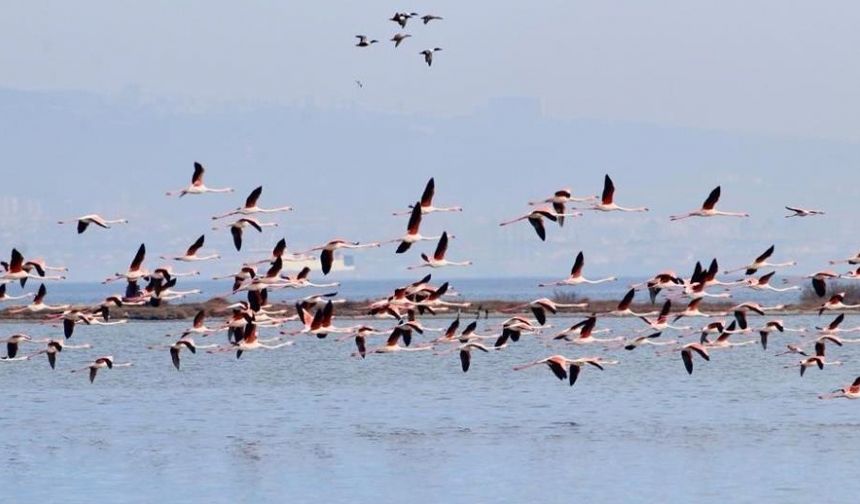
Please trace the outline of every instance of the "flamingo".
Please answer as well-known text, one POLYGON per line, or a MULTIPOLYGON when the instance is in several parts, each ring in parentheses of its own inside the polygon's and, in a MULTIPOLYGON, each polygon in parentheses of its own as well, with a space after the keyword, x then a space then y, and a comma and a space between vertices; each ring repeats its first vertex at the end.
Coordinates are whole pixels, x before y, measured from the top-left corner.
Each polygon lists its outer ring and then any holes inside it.
POLYGON ((638 317, 648 325, 650 329, 659 332, 661 332, 667 329, 673 329, 681 331, 692 329, 688 326, 679 327, 671 325, 669 321, 669 316, 671 309, 671 300, 667 299, 664 304, 657 318, 654 321, 645 316, 638 317))
POLYGON ((276 259, 280 258, 285 262, 298 262, 310 260, 311 257, 303 254, 295 253, 290 253, 288 252, 285 238, 281 238, 276 244, 272 251, 272 255, 268 258, 251 263, 251 265, 256 265, 274 262, 276 259))
POLYGON ((560 355, 554 355, 549 357, 514 367, 514 371, 520 371, 534 366, 543 365, 547 365, 552 372, 559 380, 563 380, 567 379, 571 387, 575 384, 583 366, 590 365, 604 371, 604 365, 617 363, 614 361, 606 361, 599 357, 592 357, 573 359, 560 355))
POLYGON ((281 278, 287 282, 282 287, 296 289, 309 287, 322 288, 336 287, 340 286, 340 282, 336 282, 321 284, 314 283, 309 280, 309 275, 311 271, 309 267, 304 267, 297 275, 295 279, 289 276, 282 275, 281 278))
POLYGON ((516 306, 507 311, 518 310, 524 308, 529 308, 541 326, 546 323, 547 313, 557 314, 560 308, 572 308, 579 309, 588 307, 588 303, 559 303, 547 298, 539 298, 523 305, 516 306))
MULTIPOLYGON (((366 353, 383 354, 399 352, 411 352, 432 350, 432 346, 429 345, 416 347, 400 346, 397 341, 407 333, 403 329, 395 328, 390 335, 383 346, 372 349, 366 350, 366 353)), ((359 355, 357 352, 352 355, 359 355)))
MULTIPOLYGON (((445 212, 462 212, 463 208, 461 206, 439 207, 435 207, 433 204, 433 200, 435 196, 435 179, 431 178, 427 183, 421 197, 420 204, 422 215, 427 215, 432 213, 445 212)), ((410 205, 407 211, 392 213, 395 216, 411 215, 413 209, 415 205, 410 205)))
POLYGON ((840 277, 840 275, 834 271, 820 271, 805 277, 811 279, 813 288, 816 293, 819 297, 824 297, 826 294, 826 281, 832 279, 836 279, 840 277))
POLYGON ((850 384, 829 394, 819 396, 819 398, 824 400, 841 398, 852 399, 860 399, 860 377, 858 377, 850 384))
POLYGON ((432 49, 426 49, 420 52, 419 54, 423 55, 424 61, 428 66, 432 66, 433 56, 434 52, 442 51, 442 48, 436 47, 432 49))
POLYGON ((589 202, 598 198, 596 196, 580 197, 574 197, 570 188, 566 188, 557 191, 550 197, 541 201, 529 202, 529 205, 534 206, 550 203, 555 213, 559 215, 558 220, 559 226, 563 226, 566 209, 566 203, 573 202, 589 202))
MULTIPOLYGON (((255 218, 251 217, 243 217, 225 227, 229 228, 232 236, 234 245, 237 251, 241 251, 242 245, 243 231, 245 227, 250 226, 262 233, 264 227, 277 227, 278 223, 261 222, 255 218)), ((220 229, 217 226, 212 228, 214 231, 220 229)))
POLYGON ((468 342, 458 346, 461 368, 465 374, 470 368, 472 358, 471 357, 471 350, 479 350, 485 353, 489 353, 489 349, 485 346, 476 342, 468 342))
POLYGON ((632 288, 627 292, 622 300, 618 304, 616 308, 608 313, 609 315, 624 316, 629 315, 639 317, 645 317, 654 315, 659 313, 655 311, 644 313, 639 313, 632 311, 630 307, 634 299, 636 290, 632 288))
POLYGON ((0 277, 0 284, 3 284, 14 281, 20 281, 23 286, 28 278, 36 278, 41 281, 48 280, 64 280, 66 276, 58 275, 46 275, 42 262, 25 261, 23 256, 18 250, 13 248, 10 260, 8 264, 4 263, 5 270, 4 274, 0 277), (38 276, 31 273, 32 269, 36 269, 38 276))
POLYGON ((818 313, 820 317, 824 311, 828 310, 851 309, 855 309, 860 308, 860 304, 848 305, 844 304, 845 292, 841 292, 832 296, 828 301, 821 305, 818 313))
POLYGON ((825 335, 841 333, 849 333, 856 332, 860 331, 860 326, 852 328, 846 329, 842 329, 839 327, 844 320, 845 316, 844 314, 839 314, 831 323, 824 327, 815 327, 819 332, 819 334, 825 335))
POLYGON ((89 371, 89 377, 90 383, 93 383, 99 369, 107 368, 110 369, 127 367, 131 367, 134 363, 128 362, 121 364, 114 363, 114 356, 104 356, 96 359, 90 364, 83 368, 70 371, 73 373, 89 371))
POLYGON ((463 261, 459 262, 455 261, 450 261, 445 258, 448 246, 449 238, 447 232, 443 232, 432 257, 427 256, 425 253, 421 253, 421 257, 424 262, 423 264, 408 267, 407 269, 412 270, 426 267, 435 268, 433 269, 449 266, 469 266, 473 264, 472 261, 463 261))
POLYGON ((746 279, 744 283, 748 287, 754 290, 767 290, 775 292, 785 292, 795 290, 800 290, 800 286, 792 286, 784 288, 776 288, 769 284, 770 280, 775 274, 775 272, 771 272, 757 279, 751 278, 746 279))
POLYGON ((542 241, 546 241, 546 232, 543 219, 547 219, 553 222, 558 222, 558 219, 564 216, 581 216, 581 213, 560 214, 556 214, 553 210, 548 207, 541 207, 530 212, 524 215, 514 219, 500 223, 499 226, 506 226, 520 221, 527 220, 534 229, 538 236, 542 241))
POLYGON ((258 339, 257 330, 257 323, 249 321, 244 327, 244 329, 235 329, 236 337, 238 341, 227 347, 220 347, 214 350, 209 350, 208 353, 221 352, 235 350, 237 359, 241 358, 244 352, 262 349, 273 350, 293 345, 295 342, 289 341, 273 345, 269 345, 262 342, 258 339))
MULTIPOLYGON (((180 335, 180 339, 194 334, 200 334, 204 337, 221 331, 227 328, 210 328, 205 325, 205 310, 199 310, 195 315, 192 322, 192 326, 183 330, 180 335)), ((172 336, 169 334, 165 336, 172 336)))
POLYGON ((357 48, 358 47, 368 47, 373 44, 378 43, 378 40, 374 39, 368 40, 368 37, 365 35, 356 35, 355 37, 359 41, 355 44, 357 48))
POLYGON ((383 243, 400 243, 396 251, 397 254, 402 254, 409 250, 413 244, 422 241, 434 241, 442 238, 439 236, 422 236, 419 231, 422 218, 422 209, 419 201, 413 206, 407 228, 407 232, 403 237, 388 241, 383 243))
POLYGON ((311 252, 321 251, 320 257, 321 269, 324 275, 329 275, 334 261, 334 251, 341 249, 352 249, 377 248, 381 246, 379 242, 374 242, 363 244, 357 241, 352 242, 339 238, 330 241, 325 244, 313 248, 299 254, 307 254, 311 252))
POLYGON ((839 264, 843 263, 847 263, 851 265, 860 265, 860 252, 849 258, 838 260, 833 260, 829 261, 831 265, 839 264))
POLYGON ((128 219, 115 219, 109 220, 104 218, 97 214, 89 214, 74 219, 58 221, 58 224, 62 225, 74 222, 77 222, 77 233, 81 234, 92 224, 109 230, 111 224, 128 224, 128 219))
POLYGON ((824 211, 808 209, 803 208, 786 206, 785 209, 793 213, 785 216, 786 218, 797 217, 804 217, 820 215, 825 215, 824 211))
POLYGON ((702 344, 693 342, 683 346, 681 350, 681 355, 685 368, 689 375, 692 375, 693 371, 693 351, 706 361, 710 361, 710 357, 706 347, 702 344))
POLYGON ((582 284, 598 284, 608 282, 616 281, 618 277, 610 277, 594 280, 587 279, 582 274, 582 270, 584 266, 584 255, 581 250, 577 255, 569 277, 565 279, 547 284, 542 283, 537 285, 540 287, 563 286, 574 286, 582 284))
POLYGON ((231 211, 224 214, 212 217, 213 221, 235 215, 244 215, 242 216, 252 215, 260 213, 275 213, 292 211, 294 209, 290 206, 285 206, 268 209, 265 209, 258 206, 257 203, 262 193, 262 186, 258 186, 248 196, 243 207, 239 207, 231 211))
POLYGON ((816 366, 822 371, 826 365, 841 365, 842 363, 838 361, 832 362, 827 360, 825 355, 826 349, 826 345, 822 340, 815 343, 815 355, 807 358, 798 362, 800 369, 800 376, 803 377, 807 368, 816 366))
POLYGON ((860 279, 860 267, 856 268, 858 269, 849 272, 841 276, 841 278, 852 279, 860 279))
POLYGON ((0 302, 17 300, 26 299, 35 295, 34 293, 25 293, 21 295, 17 296, 7 295, 7 287, 5 283, 0 283, 0 302))
POLYGON ((786 328, 782 320, 770 320, 761 329, 759 329, 760 339, 763 350, 767 350, 768 337, 771 332, 777 331, 781 333, 788 332, 793 332, 802 333, 807 331, 803 328, 795 329, 786 328))
POLYGON ((50 305, 43 302, 47 294, 47 290, 45 285, 41 284, 33 300, 29 305, 19 308, 9 310, 9 314, 16 314, 26 312, 34 313, 44 311, 63 311, 69 308, 70 305, 66 304, 62 305, 50 305))
POLYGON ((637 337, 627 342, 624 347, 625 350, 632 351, 640 346, 649 345, 660 346, 676 344, 678 342, 676 341, 657 342, 653 341, 661 336, 662 332, 657 332, 651 334, 637 337))
POLYGON ((646 207, 632 208, 627 208, 619 206, 614 202, 615 185, 607 173, 604 179, 604 186, 600 203, 595 204, 591 209, 594 210, 607 212, 611 211, 634 212, 646 212, 650 210, 646 207))
POLYGON ((144 277, 150 275, 148 271, 142 268, 142 265, 145 258, 146 251, 145 244, 142 243, 139 247, 126 273, 118 273, 102 282, 104 284, 118 280, 125 279, 131 282, 135 282, 144 277))
POLYGON ((671 216, 669 220, 674 221, 685 219, 691 217, 709 217, 720 216, 743 217, 749 217, 750 215, 744 212, 727 212, 716 210, 715 207, 720 198, 721 192, 720 186, 718 186, 712 190, 708 197, 703 204, 701 209, 690 212, 686 214, 671 216))
POLYGON ((740 271, 745 271, 745 275, 753 275, 760 269, 767 267, 775 268, 795 266, 798 262, 794 261, 790 261, 781 263, 770 263, 766 261, 773 255, 775 248, 772 244, 766 251, 759 256, 750 264, 734 269, 725 271, 724 274, 729 274, 740 271))
POLYGON ((226 193, 235 191, 231 188, 225 188, 215 189, 206 187, 203 180, 205 169, 199 162, 194 162, 194 171, 192 177, 192 181, 191 185, 184 189, 176 191, 172 191, 165 193, 169 196, 177 195, 181 198, 187 194, 194 195, 208 193, 226 193))
POLYGON ((7 354, 3 359, 9 359, 7 360, 15 359, 18 353, 20 344, 34 342, 34 340, 28 335, 18 333, 20 334, 14 334, 3 340, 6 344, 7 354))
POLYGON ((161 259, 168 260, 173 260, 183 262, 195 262, 219 259, 222 257, 219 254, 215 253, 209 255, 203 256, 198 255, 197 252, 203 247, 205 239, 205 235, 201 235, 186 251, 183 255, 170 257, 166 256, 161 256, 161 259))
POLYGON ((677 314, 673 320, 673 323, 684 317, 712 317, 717 316, 719 317, 727 315, 725 312, 717 313, 707 313, 700 311, 699 307, 703 300, 702 297, 691 300, 685 310, 677 314))
POLYGON ((58 354, 64 350, 69 349, 88 349, 93 347, 89 344, 75 345, 68 344, 61 340, 48 339, 46 348, 29 355, 27 358, 28 360, 39 355, 44 354, 46 355, 51 369, 55 369, 58 354))
POLYGON ((622 341, 623 337, 605 338, 595 338, 594 334, 598 332, 594 330, 596 326, 597 320, 596 316, 591 316, 555 336, 553 340, 564 340, 576 344, 608 343, 622 341), (573 338, 569 337, 574 334, 578 335, 573 338))

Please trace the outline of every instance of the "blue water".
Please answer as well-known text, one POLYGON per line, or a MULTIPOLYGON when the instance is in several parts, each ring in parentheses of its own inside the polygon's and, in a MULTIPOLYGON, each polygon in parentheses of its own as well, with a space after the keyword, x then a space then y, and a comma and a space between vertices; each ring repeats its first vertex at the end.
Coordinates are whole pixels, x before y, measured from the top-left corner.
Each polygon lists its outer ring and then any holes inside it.
MULTIPOLYGON (((676 352, 661 356, 648 347, 631 352, 545 343, 529 336, 504 351, 475 355, 471 372, 462 374, 456 354, 437 356, 425 351, 351 359, 352 343, 304 338, 288 349, 249 352, 239 362, 230 354, 183 354, 183 372, 174 371, 166 350, 149 350, 146 346, 169 341, 163 335, 187 324, 158 322, 78 329, 71 342, 91 342, 96 349, 63 351, 53 372, 42 356, 32 361, 0 363, 0 380, 6 392, 0 414, 0 462, 0 501, 5 502, 415 502, 657 502, 674 503, 777 502, 781 503, 856 502, 860 487, 855 466, 860 437, 860 402, 818 400, 816 395, 844 385, 860 373, 860 345, 828 348, 830 358, 846 361, 846 365, 811 370, 801 379, 796 368, 782 368, 798 359, 773 355, 787 342, 804 341, 797 335, 773 336, 769 352, 756 346, 714 351, 711 363, 697 361, 694 375, 688 377, 676 352), (622 361, 604 371, 585 369, 573 389, 555 379, 545 367, 513 372, 513 365, 555 353, 577 356, 599 354, 622 361), (133 368, 100 371, 95 383, 68 371, 103 353, 134 362, 133 368)), ((37 324, 1 324, 2 334, 24 331, 36 337, 60 335, 57 329, 37 324)), ((624 334, 640 328, 641 321, 609 318, 602 324, 624 334)), ((789 327, 817 324, 817 317, 786 316, 789 327)), ((849 315, 846 326, 860 325, 860 317, 849 315)), ((427 325, 443 326, 447 319, 425 320, 427 325)), ((558 317, 550 322, 559 327, 572 321, 558 317)))

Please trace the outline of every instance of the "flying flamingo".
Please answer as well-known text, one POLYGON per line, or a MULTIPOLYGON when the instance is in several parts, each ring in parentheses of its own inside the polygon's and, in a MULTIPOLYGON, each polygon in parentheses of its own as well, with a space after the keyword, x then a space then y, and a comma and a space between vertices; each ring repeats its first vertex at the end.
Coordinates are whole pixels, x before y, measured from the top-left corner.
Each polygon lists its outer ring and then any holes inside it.
POLYGON ((841 398, 852 399, 860 399, 860 376, 854 380, 852 384, 848 385, 829 394, 819 396, 819 398, 824 400, 841 398))
POLYGON ((718 317, 725 316, 726 312, 716 313, 708 313, 700 311, 699 307, 704 299, 700 297, 692 300, 684 310, 676 315, 673 320, 673 323, 684 317, 718 317))
MULTIPOLYGON (((437 207, 433 206, 433 199, 435 195, 435 182, 434 178, 431 178, 426 185, 419 204, 423 215, 440 212, 462 212, 463 208, 459 206, 443 207, 437 207)), ((407 215, 411 215, 413 209, 415 205, 410 205, 410 210, 402 212, 396 212, 392 215, 398 216, 407 215)))
POLYGON ((458 346, 461 368, 465 374, 470 368, 472 358, 471 357, 471 350, 479 350, 485 353, 489 353, 489 349, 485 346, 476 342, 468 342, 458 346))
POLYGON ((824 297, 826 294, 826 281, 832 279, 837 279, 840 275, 833 271, 820 271, 805 277, 811 279, 814 290, 819 297, 824 297))
POLYGON ((840 260, 830 260, 830 264, 834 265, 836 264, 847 263, 853 265, 860 265, 860 252, 859 252, 852 257, 840 260))
POLYGON ((503 222, 498 225, 502 226, 506 226, 520 221, 527 220, 542 241, 546 241, 546 230, 542 219, 547 219, 554 222, 558 222, 558 219, 565 216, 582 216, 580 212, 565 214, 558 214, 547 207, 541 207, 515 219, 503 222))
POLYGON ((558 313, 559 308, 586 308, 589 303, 571 303, 567 304, 563 303, 559 303, 547 298, 539 298, 523 305, 519 305, 504 311, 512 311, 524 308, 529 308, 541 326, 546 323, 547 316, 547 312, 554 314, 558 313))
POLYGON ((381 246, 379 242, 374 242, 363 244, 357 241, 353 242, 342 239, 334 239, 325 244, 310 249, 299 254, 307 254, 311 252, 321 251, 320 257, 321 269, 324 275, 328 275, 331 270, 334 260, 334 251, 341 249, 352 249, 377 248, 381 246))
POLYGON ((841 276, 841 278, 852 279, 860 279, 860 267, 856 268, 858 269, 849 272, 841 276))
POLYGON ((671 325, 669 321, 669 316, 671 308, 671 300, 667 299, 664 304, 657 318, 653 320, 643 316, 639 317, 642 320, 648 325, 651 330, 661 332, 667 329, 673 329, 681 331, 692 329, 688 326, 679 327, 671 325))
POLYGON ((596 332, 594 329, 597 322, 597 318, 592 316, 577 324, 567 330, 554 337, 554 340, 564 340, 578 345, 600 343, 609 343, 623 341, 623 337, 605 338, 596 338, 593 336, 596 332), (578 336, 573 338, 568 337, 572 334, 576 333, 578 329, 578 336))
POLYGON ((170 257, 165 256, 161 256, 162 259, 167 260, 171 259, 176 261, 185 262, 207 261, 208 260, 220 259, 220 254, 213 254, 204 256, 200 256, 196 253, 204 246, 205 235, 201 235, 187 250, 183 255, 170 257))
POLYGON ((792 286, 784 288, 776 288, 769 284, 770 280, 775 274, 775 272, 771 272, 757 279, 755 278, 747 278, 744 282, 745 285, 750 288, 756 290, 767 290, 775 292, 785 292, 795 290, 799 290, 800 286, 792 286))
POLYGON ((90 364, 88 366, 81 369, 72 370, 71 372, 73 373, 85 371, 89 371, 89 379, 91 383, 93 383, 99 369, 106 368, 110 369, 126 367, 130 367, 134 364, 130 362, 119 364, 114 363, 114 359, 113 356, 104 356, 96 359, 90 364))
POLYGON ((818 341, 815 345, 815 355, 807 358, 798 362, 800 369, 800 376, 803 377, 807 368, 816 366, 822 371, 826 365, 841 365, 842 363, 838 361, 833 362, 827 361, 825 356, 826 346, 824 342, 818 341))
POLYGON ((803 328, 795 329, 787 328, 782 320, 771 320, 766 323, 759 331, 761 344, 763 349, 766 350, 768 342, 768 337, 771 332, 777 331, 781 333, 788 332, 795 332, 802 333, 807 331, 803 328))
POLYGON ((646 207, 632 208, 627 208, 619 206, 614 202, 615 185, 607 173, 604 180, 604 186, 600 203, 598 203, 589 209, 594 210, 607 212, 612 211, 635 212, 646 212, 650 210, 646 207))
POLYGON ((5 283, 0 283, 0 302, 7 301, 19 300, 28 298, 34 296, 34 293, 27 293, 17 296, 7 295, 7 287, 5 283))
POLYGON ((617 363, 614 361, 606 361, 599 357, 592 357, 573 359, 560 355, 554 355, 549 357, 514 367, 514 371, 520 371, 534 366, 543 365, 547 365, 552 372, 559 380, 563 380, 567 379, 571 387, 575 384, 583 366, 590 365, 604 371, 604 365, 617 363))
POLYGON ((786 218, 797 217, 804 217, 820 215, 824 215, 826 213, 824 211, 808 209, 803 208, 786 206, 785 209, 793 213, 785 216, 786 218))
POLYGON ((681 355, 685 368, 691 376, 693 372, 693 352, 697 353, 702 358, 707 361, 710 361, 710 357, 706 347, 699 343, 694 342, 683 346, 681 350, 681 355))
POLYGON ((798 262, 794 261, 790 261, 781 263, 770 263, 766 261, 773 255, 775 248, 772 244, 766 251, 759 256, 750 264, 734 269, 725 271, 725 274, 729 274, 740 271, 745 271, 745 275, 753 275, 760 269, 767 267, 775 268, 795 266, 798 262))
POLYGON ((445 259, 449 240, 447 232, 444 231, 438 243, 433 256, 431 258, 424 253, 421 254, 424 263, 416 266, 411 266, 406 269, 412 270, 427 267, 434 268, 439 268, 447 266, 469 266, 473 264, 472 261, 466 261, 458 262, 445 259))
POLYGON ((832 296, 828 301, 821 305, 818 314, 822 315, 824 311, 829 310, 851 309, 855 309, 860 308, 860 304, 848 305, 844 304, 845 292, 841 292, 832 296))
MULTIPOLYGON (((251 217, 243 217, 225 227, 229 228, 232 236, 234 245, 237 251, 241 251, 242 245, 243 231, 245 227, 250 226, 262 233, 264 227, 277 227, 278 223, 261 222, 255 218, 251 217)), ((212 228, 214 231, 220 229, 217 226, 212 228)))
POLYGON ((639 317, 656 315, 658 312, 654 311, 645 313, 639 313, 632 311, 630 307, 634 299, 636 290, 632 288, 627 291, 624 297, 619 303, 616 308, 608 313, 610 315, 623 316, 627 316, 627 315, 639 317))
POLYGON ((852 328, 846 329, 842 329, 839 327, 844 320, 845 316, 844 314, 839 314, 831 323, 824 327, 815 327, 819 332, 819 334, 826 335, 830 334, 845 333, 849 333, 856 332, 860 331, 860 326, 852 328))
POLYGON ((64 350, 69 349, 88 349, 93 347, 89 344, 75 345, 68 344, 61 340, 48 339, 46 348, 29 355, 26 359, 30 359, 39 355, 44 354, 46 355, 51 369, 55 369, 58 354, 64 350))
POLYGON ((209 350, 209 353, 229 351, 236 350, 236 358, 240 359, 244 352, 262 349, 273 350, 293 345, 294 341, 289 341, 273 345, 268 345, 260 341, 257 334, 257 324, 253 322, 248 322, 243 329, 236 329, 235 332, 238 341, 227 347, 219 347, 214 350, 209 350))
POLYGON ((47 294, 47 290, 44 284, 41 284, 32 302, 26 306, 9 310, 9 314, 16 314, 26 312, 30 312, 34 313, 44 311, 63 311, 69 308, 69 304, 61 305, 49 305, 43 302, 47 294))
POLYGON ((396 251, 397 254, 401 254, 410 249, 413 244, 422 241, 434 241, 440 239, 442 236, 422 236, 419 231, 422 218, 422 211, 420 201, 413 206, 408 225, 407 232, 403 237, 388 241, 383 243, 392 243, 401 242, 396 251))
POLYGON ((287 281, 283 285, 283 287, 296 289, 309 287, 322 288, 336 287, 340 286, 340 282, 335 282, 323 284, 314 283, 309 280, 309 276, 312 270, 308 267, 305 267, 299 272, 295 278, 293 278, 288 275, 282 275, 281 279, 287 281))
POLYGON ((203 178, 205 170, 203 166, 199 162, 195 162, 191 185, 184 189, 176 191, 166 192, 167 196, 178 195, 180 198, 188 194, 192 195, 208 193, 226 193, 235 191, 231 188, 213 189, 205 186, 203 178))
MULTIPOLYGON (((416 347, 400 346, 398 342, 402 336, 407 333, 403 329, 395 328, 383 346, 372 349, 367 349, 365 353, 383 354, 399 352, 411 352, 432 350, 433 347, 429 345, 416 347)), ((353 356, 359 355, 358 353, 354 353, 353 356)))
POLYGON ((212 217, 213 221, 235 215, 243 215, 245 216, 260 213, 275 213, 292 211, 294 209, 289 206, 285 206, 268 209, 260 208, 257 204, 257 202, 262 193, 262 186, 259 186, 249 194, 243 207, 239 207, 231 211, 224 214, 212 217))
POLYGON ((76 222, 77 224, 77 233, 81 234, 92 224, 109 230, 111 224, 124 224, 128 223, 128 219, 117 219, 109 220, 104 218, 97 214, 88 214, 74 219, 57 221, 60 225, 76 222))
POLYGON ((632 351, 641 346, 648 345, 660 346, 676 344, 678 341, 673 341, 657 342, 653 341, 661 336, 662 332, 658 332, 651 334, 637 337, 627 342, 624 347, 625 350, 632 351))
POLYGON ((141 244, 132 261, 129 266, 128 271, 124 274, 118 273, 102 282, 104 284, 121 279, 125 279, 129 281, 137 281, 142 278, 149 275, 148 271, 142 268, 142 265, 145 258, 146 251, 145 244, 141 244))
POLYGON ((573 197, 571 189, 566 188, 555 192, 552 196, 544 200, 532 202, 528 202, 530 206, 537 206, 547 203, 551 204, 555 213, 559 216, 558 219, 559 226, 563 226, 566 209, 566 204, 570 202, 586 202, 596 200, 597 196, 579 197, 573 197))
POLYGON ((712 190, 708 197, 703 204, 701 209, 690 212, 686 214, 671 216, 669 220, 674 221, 685 219, 691 217, 708 217, 721 216, 744 217, 749 217, 749 213, 737 212, 725 212, 714 209, 720 197, 721 191, 720 186, 718 186, 712 190))
POLYGON ((596 280, 592 280, 585 278, 582 274, 582 270, 584 266, 584 256, 582 250, 577 255, 569 277, 565 279, 547 284, 542 283, 537 286, 541 287, 562 286, 573 286, 583 284, 598 284, 608 282, 616 281, 618 277, 609 277, 596 280))
POLYGON ((355 46, 358 47, 362 47, 362 48, 371 46, 371 45, 379 42, 376 39, 368 40, 368 37, 365 35, 354 35, 358 40, 355 46))
POLYGON ((41 281, 46 280, 64 280, 66 276, 56 275, 45 275, 44 269, 37 263, 29 262, 29 265, 25 263, 23 255, 16 249, 13 248, 9 264, 4 264, 6 271, 0 278, 0 283, 4 284, 13 281, 20 281, 23 285, 28 278, 35 278, 41 281), (31 269, 36 269, 38 276, 31 273, 31 269))

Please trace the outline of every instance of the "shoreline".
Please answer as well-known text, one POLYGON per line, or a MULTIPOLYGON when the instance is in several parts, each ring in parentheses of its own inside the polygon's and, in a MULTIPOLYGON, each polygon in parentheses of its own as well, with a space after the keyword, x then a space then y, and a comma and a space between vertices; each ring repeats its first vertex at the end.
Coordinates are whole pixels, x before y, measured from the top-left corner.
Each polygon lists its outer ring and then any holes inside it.
MULTIPOLYGON (((111 319, 126 319, 136 321, 166 321, 191 319, 201 310, 205 311, 207 317, 229 314, 231 310, 226 308, 233 303, 223 298, 213 298, 203 302, 195 303, 165 304, 159 307, 139 306, 127 306, 111 309, 111 319)), ((490 299, 488 300, 462 300, 471 303, 470 307, 461 310, 463 319, 474 315, 481 309, 481 318, 489 317, 494 318, 526 314, 531 315, 529 308, 523 308, 530 300, 521 301, 490 299)), ((566 308, 557 310, 559 315, 572 315, 589 316, 593 314, 604 317, 629 317, 629 315, 617 315, 609 313, 617 307, 617 301, 599 300, 593 301, 583 298, 575 301, 589 304, 586 308, 566 308)), ((339 318, 364 319, 375 319, 366 312, 372 300, 348 300, 343 304, 335 305, 335 316, 339 318)), ((8 311, 17 307, 7 307, 0 311, 0 322, 33 321, 45 321, 46 316, 63 313, 59 311, 27 312, 13 314, 8 311)), ((801 302, 785 305, 783 309, 770 311, 767 316, 788 315, 818 315, 820 304, 813 302, 801 302)), ((723 315, 719 313, 732 309, 737 303, 716 302, 706 305, 706 313, 715 313, 710 318, 733 315, 729 313, 723 315)), ((636 312, 645 312, 659 310, 662 305, 662 301, 653 304, 647 303, 634 303, 629 307, 636 312)), ((455 315, 459 309, 451 308, 447 311, 440 311, 435 315, 426 312, 422 317, 427 318, 449 318, 455 315)), ((270 310, 287 310, 287 315, 293 315, 295 311, 294 305, 286 303, 273 303, 270 310)), ((677 304, 678 309, 673 309, 670 315, 682 312, 686 304, 677 304)), ((860 310, 840 310, 839 313, 851 313, 860 314, 860 310)), ((84 309, 91 305, 73 305, 71 309, 84 309)))

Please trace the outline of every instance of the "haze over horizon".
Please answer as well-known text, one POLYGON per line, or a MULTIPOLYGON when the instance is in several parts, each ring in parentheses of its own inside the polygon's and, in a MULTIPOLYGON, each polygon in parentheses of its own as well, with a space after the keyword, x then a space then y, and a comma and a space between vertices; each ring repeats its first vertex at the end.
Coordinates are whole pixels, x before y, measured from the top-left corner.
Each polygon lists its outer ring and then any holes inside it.
MULTIPOLYGON (((158 255, 182 252, 201 232, 207 235, 207 247, 225 255, 224 265, 204 267, 204 273, 226 273, 250 255, 264 255, 282 235, 294 251, 340 236, 367 242, 402 235, 406 220, 389 214, 417 200, 428 177, 436 177, 438 205, 463 204, 464 214, 428 216, 422 230, 432 235, 445 230, 458 236, 450 246, 450 258, 475 260, 475 267, 440 272, 444 277, 565 276, 577 251, 584 249, 590 274, 639 276, 670 268, 686 274, 695 261, 717 256, 724 267, 740 266, 776 242, 778 260, 798 259, 801 265, 780 274, 799 275, 822 269, 828 260, 856 253, 858 246, 850 201, 860 197, 860 115, 854 95, 860 72, 844 64, 859 41, 846 10, 860 11, 860 6, 841 1, 810 11, 790 4, 729 2, 704 6, 668 1, 651 5, 549 2, 526 6, 441 2, 413 7, 443 13, 446 20, 426 26, 413 22, 405 30, 415 35, 396 51, 387 40, 397 27, 386 19, 398 6, 333 2, 331 7, 246 5, 239 9, 220 1, 189 4, 179 12, 163 1, 135 9, 102 1, 70 6, 37 2, 14 6, 0 24, 10 43, 0 47, 0 164, 6 183, 0 184, 0 255, 12 248, 71 267, 70 281, 98 280, 125 268, 139 243, 146 242, 152 267, 158 255), (600 193, 604 172, 614 177, 619 204, 651 207, 650 214, 590 215, 550 229, 548 244, 539 243, 528 224, 499 229, 498 222, 525 213, 527 202, 568 186, 578 195, 600 193), (256 185, 264 185, 261 205, 293 205, 297 211, 273 218, 281 227, 247 235, 246 254, 234 253, 226 230, 212 231, 209 216, 238 206, 256 185), (670 223, 667 216, 697 208, 715 185, 723 186, 722 209, 750 211, 747 223, 729 219, 670 223), (163 192, 188 185, 193 160, 205 164, 209 186, 235 186, 235 194, 170 199, 163 192), (130 219, 132 224, 75 236, 73 226, 58 226, 55 221, 93 212, 130 219), (785 204, 825 209, 823 218, 783 219, 785 204), (354 47, 354 33, 367 33, 385 42, 366 50, 354 47), (427 45, 445 48, 427 69, 417 53, 427 45)), ((395 257, 392 249, 356 252, 357 278, 412 277, 404 268, 434 246, 425 243, 406 257, 395 257)))

